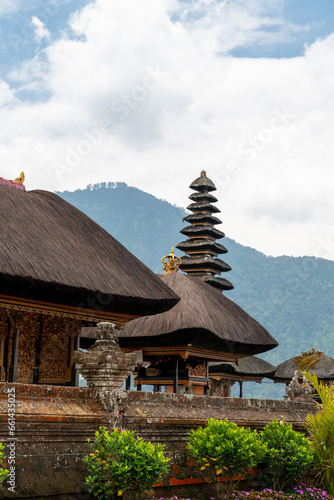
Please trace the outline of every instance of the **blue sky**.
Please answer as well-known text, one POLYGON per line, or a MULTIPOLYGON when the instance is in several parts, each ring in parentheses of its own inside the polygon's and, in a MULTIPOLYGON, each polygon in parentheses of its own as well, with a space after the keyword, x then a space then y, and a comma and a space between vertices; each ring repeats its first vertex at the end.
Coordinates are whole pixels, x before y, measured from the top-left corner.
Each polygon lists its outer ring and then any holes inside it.
POLYGON ((27 189, 72 190, 97 182, 126 182, 178 205, 187 206, 188 186, 204 167, 217 186, 226 235, 271 255, 314 255, 334 260, 334 198, 332 194, 334 154, 332 133, 334 116, 333 88, 334 80, 334 3, 329 0, 155 0, 30 0, 0 0, 0 125, 1 177, 14 178, 24 169, 27 189))

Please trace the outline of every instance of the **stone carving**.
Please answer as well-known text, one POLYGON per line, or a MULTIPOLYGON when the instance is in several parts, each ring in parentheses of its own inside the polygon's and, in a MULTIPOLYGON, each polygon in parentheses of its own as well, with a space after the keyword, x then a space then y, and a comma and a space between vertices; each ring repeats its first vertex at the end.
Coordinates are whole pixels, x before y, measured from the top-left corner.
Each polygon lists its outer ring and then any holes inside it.
POLYGON ((285 398, 288 400, 308 400, 314 392, 314 390, 305 378, 303 378, 302 382, 299 382, 299 372, 295 371, 292 379, 290 383, 286 387, 286 394, 285 398))
POLYGON ((102 322, 97 325, 97 339, 94 345, 87 352, 77 351, 74 354, 74 362, 79 373, 84 377, 87 382, 88 387, 94 389, 98 400, 100 401, 108 412, 110 422, 114 425, 118 425, 119 406, 126 393, 121 390, 125 379, 133 372, 136 364, 136 353, 123 353, 118 344, 114 324, 106 322, 102 322))

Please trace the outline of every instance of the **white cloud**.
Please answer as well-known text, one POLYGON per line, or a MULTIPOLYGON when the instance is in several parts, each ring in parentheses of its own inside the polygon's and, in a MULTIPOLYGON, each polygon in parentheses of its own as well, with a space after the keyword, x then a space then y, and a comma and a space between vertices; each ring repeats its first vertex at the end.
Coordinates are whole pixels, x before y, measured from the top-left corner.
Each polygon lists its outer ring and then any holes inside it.
POLYGON ((37 42, 40 43, 43 39, 49 40, 50 36, 50 33, 43 22, 37 17, 33 16, 31 20, 31 23, 34 28, 35 33, 34 37, 37 42))
MULTIPOLYGON (((189 184, 204 167, 217 186, 225 233, 239 241, 271 254, 319 254, 317 240, 328 240, 329 228, 333 227, 334 199, 332 195, 334 151, 332 136, 334 109, 332 94, 334 75, 334 35, 307 48, 304 57, 292 59, 240 59, 220 55, 234 47, 254 43, 273 43, 285 33, 291 37, 299 28, 284 23, 281 12, 276 9, 270 18, 267 7, 277 7, 278 2, 259 1, 219 2, 208 0, 189 4, 172 0, 144 0, 136 2, 121 0, 98 0, 74 14, 69 32, 11 75, 22 85, 16 96, 31 91, 44 97, 38 103, 13 101, 0 109, 0 139, 3 169, 0 175, 11 178, 25 167, 28 188, 73 189, 101 181, 123 181, 178 204, 186 206, 189 184), (270 24, 280 28, 275 35, 264 33, 270 24), (181 10, 190 5, 193 11, 181 10)), ((6 87, 7 100, 14 97, 6 87)))
POLYGON ((0 17, 9 14, 11 14, 16 11, 20 5, 22 1, 23 0, 1 0, 0 5, 0 17))

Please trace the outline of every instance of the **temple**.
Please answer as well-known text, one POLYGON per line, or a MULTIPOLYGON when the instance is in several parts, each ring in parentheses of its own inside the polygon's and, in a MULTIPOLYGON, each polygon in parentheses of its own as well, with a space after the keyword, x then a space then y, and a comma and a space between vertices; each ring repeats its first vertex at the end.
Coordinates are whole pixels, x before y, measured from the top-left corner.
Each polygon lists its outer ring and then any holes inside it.
POLYGON ((182 242, 177 245, 178 249, 184 251, 186 255, 182 259, 180 266, 181 270, 189 275, 196 276, 220 290, 230 290, 234 287, 229 281, 218 276, 223 272, 227 272, 231 270, 230 266, 216 256, 227 253, 227 249, 222 245, 215 241, 224 237, 224 233, 215 228, 215 225, 221 224, 221 220, 211 214, 221 212, 218 208, 211 204, 219 201, 210 193, 216 190, 214 183, 206 176, 206 172, 202 171, 200 177, 191 183, 190 188, 198 192, 188 196, 193 202, 186 208, 194 213, 184 218, 184 221, 192 224, 179 231, 188 237, 188 240, 182 242))
POLYGON ((88 442, 101 425, 132 430, 144 439, 164 443, 172 461, 171 472, 162 485, 155 485, 157 495, 171 496, 171 489, 183 484, 206 490, 205 480, 194 478, 186 447, 188 432, 196 426, 205 425, 208 418, 227 418, 241 424, 260 427, 275 417, 293 422, 298 429, 312 406, 306 401, 301 405, 285 401, 239 401, 237 406, 232 399, 208 396, 211 386, 209 363, 239 365, 244 357, 272 349, 278 344, 259 323, 220 292, 233 286, 213 274, 227 269, 216 256, 225 248, 214 241, 221 236, 213 227, 219 220, 213 217, 211 192, 215 187, 204 174, 194 184, 202 207, 191 216, 202 222, 193 225, 196 236, 190 238, 189 260, 194 259, 186 275, 178 272, 179 258, 172 252, 164 258, 164 276, 157 276, 91 219, 56 195, 45 191, 26 191, 23 172, 14 182, 0 178, 0 368, 0 436, 9 457, 9 446, 15 443, 16 488, 14 495, 4 482, 0 487, 0 498, 29 498, 67 495, 72 498, 88 494, 83 484, 87 471, 82 459, 89 453, 88 442), (155 387, 155 392, 122 391, 121 386, 134 370, 137 389, 147 383, 155 387), (9 430, 8 407, 9 388, 15 396, 15 431, 9 430), (77 387, 79 371, 86 378, 88 387, 77 387), (163 385, 166 393, 158 392, 163 385))

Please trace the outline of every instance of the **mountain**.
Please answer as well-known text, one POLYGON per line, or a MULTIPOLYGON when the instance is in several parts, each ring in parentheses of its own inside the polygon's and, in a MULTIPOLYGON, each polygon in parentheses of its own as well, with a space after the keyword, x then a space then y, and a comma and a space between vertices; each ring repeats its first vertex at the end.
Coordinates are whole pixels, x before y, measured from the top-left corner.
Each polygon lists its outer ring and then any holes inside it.
MULTIPOLYGON (((224 294, 237 303, 264 326, 280 344, 277 348, 261 356, 272 364, 277 365, 287 359, 315 347, 334 357, 334 261, 309 257, 269 257, 254 249, 241 245, 226 237, 223 242, 229 252, 223 258, 233 269, 226 276, 234 284, 235 289, 224 294)), ((170 252, 172 246, 186 238, 178 232, 185 226, 181 219, 187 215, 184 209, 170 204, 136 188, 128 186, 124 183, 102 183, 72 192, 56 193, 92 218, 156 273, 162 273, 161 258, 170 252)), ((283 384, 274 385, 270 382, 261 385, 252 383, 244 384, 244 396, 265 397, 280 396, 284 390, 283 384)))

